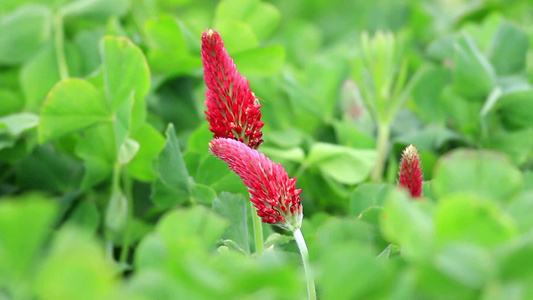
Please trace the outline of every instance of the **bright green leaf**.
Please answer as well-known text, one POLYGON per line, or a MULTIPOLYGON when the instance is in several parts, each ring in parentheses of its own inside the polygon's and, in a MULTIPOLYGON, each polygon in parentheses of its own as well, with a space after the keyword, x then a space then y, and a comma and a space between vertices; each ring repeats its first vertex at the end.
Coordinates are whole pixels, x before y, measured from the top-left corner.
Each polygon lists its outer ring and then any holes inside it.
POLYGON ((74 228, 63 228, 56 236, 49 254, 44 260, 39 271, 36 276, 35 286, 34 290, 39 298, 44 300, 79 299, 104 299, 109 296, 114 287, 116 280, 116 276, 114 268, 109 259, 105 257, 103 248, 95 241, 90 236, 87 232, 78 230, 74 228))
POLYGON ((139 48, 130 41, 124 38, 107 36, 102 39, 100 46, 100 50, 103 62, 103 66, 106 98, 114 111, 133 94, 136 100, 144 98, 149 89, 150 83, 150 75, 148 65, 142 52, 139 48))
POLYGON ((41 110, 40 121, 38 128, 39 140, 42 143, 55 139, 61 136, 87 128, 101 122, 111 121, 111 118, 106 106, 102 101, 100 94, 89 82, 79 79, 69 79, 60 82, 55 86, 49 94, 41 110))
POLYGON ((34 264, 42 246, 46 239, 52 232, 57 212, 57 208, 54 202, 46 199, 38 195, 27 195, 14 198, 4 198, 0 203, 0 278, 5 279, 18 280, 29 271, 34 268, 34 264))
POLYGON ((464 243, 470 243, 485 246, 495 246, 511 239, 516 233, 516 229, 511 218, 500 210, 495 203, 476 197, 463 194, 440 198, 440 203, 435 212, 435 217, 437 240, 440 245, 457 242, 464 243))

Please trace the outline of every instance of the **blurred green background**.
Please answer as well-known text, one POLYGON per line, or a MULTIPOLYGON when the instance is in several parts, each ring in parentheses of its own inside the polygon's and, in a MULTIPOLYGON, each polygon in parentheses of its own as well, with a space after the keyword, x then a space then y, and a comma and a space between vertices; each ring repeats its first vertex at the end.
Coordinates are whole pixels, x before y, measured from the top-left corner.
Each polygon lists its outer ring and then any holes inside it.
POLYGON ((242 182, 206 150, 212 135, 204 115, 205 88, 200 51, 201 32, 212 27, 220 33, 240 72, 249 80, 252 90, 261 99, 265 142, 259 150, 283 165, 303 190, 304 222, 301 230, 307 238, 319 299, 533 299, 533 88, 533 3, 529 0, 380 0, 376 1, 130 0, 52 0, 30 1, 1 0, 0 9, 0 299, 304 299, 306 295, 303 271, 293 239, 278 228, 264 225, 266 252, 260 257, 254 254, 248 195, 242 182), (411 143, 420 150, 425 182, 423 201, 414 201, 396 188, 400 152, 411 143))

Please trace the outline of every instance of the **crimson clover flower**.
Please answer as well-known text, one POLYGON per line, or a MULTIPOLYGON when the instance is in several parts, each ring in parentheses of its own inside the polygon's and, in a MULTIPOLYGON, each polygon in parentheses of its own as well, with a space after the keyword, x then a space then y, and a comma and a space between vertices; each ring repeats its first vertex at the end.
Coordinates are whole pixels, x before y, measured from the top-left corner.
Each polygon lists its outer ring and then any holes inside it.
POLYGON ((416 198, 421 197, 422 191, 422 184, 423 180, 422 175, 419 156, 417 149, 413 145, 409 145, 402 153, 402 158, 400 163, 399 180, 399 186, 406 188, 410 191, 411 195, 416 198))
POLYGON ((261 105, 255 95, 249 87, 249 82, 237 70, 232 58, 228 55, 221 37, 218 32, 210 29, 202 33, 202 48, 201 52, 204 71, 204 78, 207 87, 205 103, 207 107, 206 115, 210 125, 210 129, 214 134, 214 138, 227 138, 239 140, 255 150, 263 142, 261 129, 265 123, 260 121, 261 115, 260 111, 261 105))
POLYGON ((296 178, 290 178, 281 164, 276 164, 263 154, 249 147, 243 143, 232 139, 224 138, 220 138, 210 141, 210 152, 227 163, 230 169, 236 173, 247 187, 250 194, 250 200, 257 209, 257 213, 264 223, 275 224, 287 230, 294 231, 300 228, 303 215, 300 195, 301 189, 295 189, 296 178))

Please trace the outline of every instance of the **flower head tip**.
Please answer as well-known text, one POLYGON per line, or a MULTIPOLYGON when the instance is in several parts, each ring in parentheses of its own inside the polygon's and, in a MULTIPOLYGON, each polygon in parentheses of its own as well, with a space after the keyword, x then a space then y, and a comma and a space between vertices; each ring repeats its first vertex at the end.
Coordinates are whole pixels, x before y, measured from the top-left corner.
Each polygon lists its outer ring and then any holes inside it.
POLYGON ((261 115, 260 111, 261 105, 249 87, 249 82, 237 70, 232 58, 228 55, 221 37, 215 30, 209 29, 202 34, 202 48, 201 53, 204 71, 204 79, 207 87, 205 103, 207 107, 206 115, 210 125, 210 129, 214 134, 214 138, 228 138, 238 140, 255 149, 263 142, 261 130, 264 124, 260 121, 261 115))

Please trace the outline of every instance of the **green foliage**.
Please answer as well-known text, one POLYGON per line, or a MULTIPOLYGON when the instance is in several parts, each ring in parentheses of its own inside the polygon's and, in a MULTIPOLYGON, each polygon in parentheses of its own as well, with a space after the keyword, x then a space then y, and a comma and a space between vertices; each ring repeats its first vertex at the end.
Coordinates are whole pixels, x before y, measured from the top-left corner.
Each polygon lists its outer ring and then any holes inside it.
POLYGON ((205 88, 200 50, 202 31, 212 27, 221 34, 228 52, 261 103, 264 143, 257 149, 284 167, 302 191, 303 225, 319 299, 533 299, 533 171, 533 121, 532 8, 528 0, 504 1, 379 1, 138 0, 2 0, 0 8, 0 299, 305 299, 305 274, 293 236, 277 227, 263 224, 265 251, 260 255, 254 252, 249 192, 237 175, 207 150, 213 136, 205 119, 205 88), (422 198, 413 199, 397 186, 400 152, 411 143, 419 149, 424 179, 422 198))

